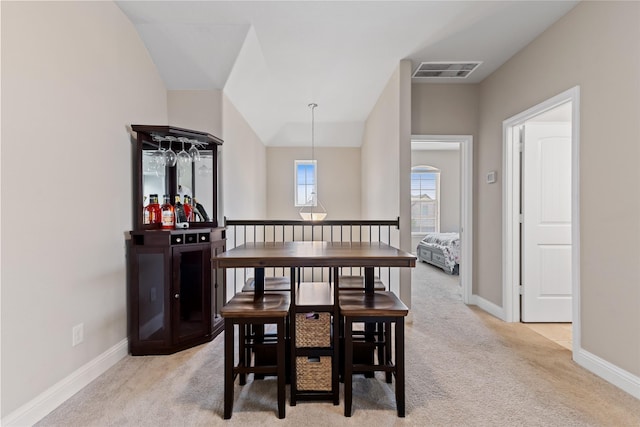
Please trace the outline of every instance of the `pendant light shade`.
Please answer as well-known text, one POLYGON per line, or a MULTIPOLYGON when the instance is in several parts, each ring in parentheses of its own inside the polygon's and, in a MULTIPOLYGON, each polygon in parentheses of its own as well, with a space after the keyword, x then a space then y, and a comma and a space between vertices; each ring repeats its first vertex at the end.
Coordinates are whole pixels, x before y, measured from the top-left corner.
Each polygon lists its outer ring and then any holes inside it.
MULTIPOLYGON (((318 198, 317 193, 317 179, 315 183, 315 188, 305 206, 300 209, 299 213, 302 219, 308 221, 321 221, 325 219, 327 215, 326 210, 318 198)), ((308 105, 311 110, 311 160, 315 162, 314 143, 314 109, 318 106, 314 102, 308 105)), ((317 163, 314 162, 316 169, 316 176, 317 174, 317 163)))

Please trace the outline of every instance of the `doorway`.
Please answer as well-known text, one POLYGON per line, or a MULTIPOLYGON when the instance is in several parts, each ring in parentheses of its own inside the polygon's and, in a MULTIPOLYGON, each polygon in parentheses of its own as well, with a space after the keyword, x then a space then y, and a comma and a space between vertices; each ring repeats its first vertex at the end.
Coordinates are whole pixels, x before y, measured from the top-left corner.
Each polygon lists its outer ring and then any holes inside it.
POLYGON ((462 301, 466 304, 472 304, 472 250, 473 198, 473 139, 471 135, 412 135, 411 139, 412 145, 412 153, 422 145, 428 145, 432 148, 450 149, 456 146, 459 150, 459 190, 460 194, 459 207, 460 257, 459 272, 462 294, 462 301))
POLYGON ((573 349, 578 348, 579 326, 579 149, 579 87, 574 87, 503 122, 504 183, 503 240, 503 303, 506 321, 515 322, 525 321, 545 322, 568 321, 573 323, 573 349), (527 305, 534 300, 542 305, 538 307, 527 305), (565 310, 555 318, 554 310, 565 310), (557 232, 555 236, 545 236, 547 232, 557 232), (538 171, 529 175, 530 170, 538 171))

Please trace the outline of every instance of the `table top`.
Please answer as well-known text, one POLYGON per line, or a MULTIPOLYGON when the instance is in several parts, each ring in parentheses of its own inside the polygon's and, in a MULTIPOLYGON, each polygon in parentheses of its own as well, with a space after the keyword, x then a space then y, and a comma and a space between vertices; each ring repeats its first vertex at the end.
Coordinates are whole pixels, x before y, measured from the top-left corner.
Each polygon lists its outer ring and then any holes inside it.
POLYGON ((382 242, 335 242, 313 241, 297 241, 293 242, 265 242, 247 243, 228 250, 212 258, 213 264, 218 268, 283 267, 406 267, 415 267, 416 256, 382 242))

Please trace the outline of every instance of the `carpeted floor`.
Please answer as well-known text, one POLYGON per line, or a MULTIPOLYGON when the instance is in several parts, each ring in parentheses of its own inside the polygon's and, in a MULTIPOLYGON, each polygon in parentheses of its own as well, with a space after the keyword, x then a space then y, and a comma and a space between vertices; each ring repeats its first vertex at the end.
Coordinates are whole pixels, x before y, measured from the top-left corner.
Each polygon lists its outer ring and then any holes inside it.
POLYGON ((375 379, 357 378, 354 382, 354 409, 352 418, 343 417, 342 397, 339 407, 327 402, 300 402, 294 407, 286 405, 286 420, 277 420, 275 380, 250 381, 244 387, 236 384, 233 418, 227 421, 222 419, 223 399, 223 337, 219 336, 213 342, 169 356, 126 357, 42 420, 37 426, 179 426, 284 425, 307 426, 361 425, 462 426, 640 426, 640 401, 585 370, 572 361, 570 351, 519 324, 505 323, 472 306, 465 306, 461 301, 458 277, 445 275, 440 269, 419 262, 413 273, 413 323, 406 326, 407 415, 405 419, 396 418, 393 385, 386 384, 381 374, 375 379))

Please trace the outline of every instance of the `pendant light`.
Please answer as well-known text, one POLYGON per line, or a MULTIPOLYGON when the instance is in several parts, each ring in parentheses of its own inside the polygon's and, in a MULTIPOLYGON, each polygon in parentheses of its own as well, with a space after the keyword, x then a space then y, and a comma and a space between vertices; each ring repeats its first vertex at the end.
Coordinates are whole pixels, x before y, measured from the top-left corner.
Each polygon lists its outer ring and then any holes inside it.
MULTIPOLYGON (((311 197, 307 200, 307 204, 300 209, 299 214, 303 220, 312 221, 321 221, 325 219, 327 215, 326 209, 324 207, 317 197, 317 190, 318 186, 316 177, 316 179, 314 191, 311 193, 311 197)), ((308 104, 308 106, 311 110, 311 160, 315 162, 314 143, 314 110, 318 105, 314 103, 308 104)), ((317 178, 317 163, 315 167, 316 176, 317 178)))

